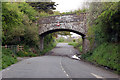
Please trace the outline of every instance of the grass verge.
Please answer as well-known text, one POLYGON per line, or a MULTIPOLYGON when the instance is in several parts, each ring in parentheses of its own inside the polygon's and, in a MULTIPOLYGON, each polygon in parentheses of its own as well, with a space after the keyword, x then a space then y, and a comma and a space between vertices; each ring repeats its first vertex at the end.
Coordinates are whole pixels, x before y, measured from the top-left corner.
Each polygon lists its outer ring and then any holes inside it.
POLYGON ((44 48, 44 50, 40 52, 40 55, 45 55, 45 53, 49 52, 51 50, 55 47, 56 47, 56 43, 57 45, 56 41, 55 43, 50 44, 44 48))
POLYGON ((93 63, 96 64, 103 66, 115 71, 119 74, 120 74, 120 62, 119 64, 120 58, 120 53, 118 51, 118 44, 112 43, 104 43, 102 44, 95 49, 94 51, 86 53, 87 54, 83 54, 82 53, 81 58, 93 63))
POLYGON ((17 58, 11 50, 9 49, 2 48, 2 69, 1 70, 6 68, 11 65, 16 63, 17 62, 17 58))
POLYGON ((69 42, 68 45, 72 45, 75 49, 76 47, 81 53, 82 51, 82 45, 77 42, 69 42))

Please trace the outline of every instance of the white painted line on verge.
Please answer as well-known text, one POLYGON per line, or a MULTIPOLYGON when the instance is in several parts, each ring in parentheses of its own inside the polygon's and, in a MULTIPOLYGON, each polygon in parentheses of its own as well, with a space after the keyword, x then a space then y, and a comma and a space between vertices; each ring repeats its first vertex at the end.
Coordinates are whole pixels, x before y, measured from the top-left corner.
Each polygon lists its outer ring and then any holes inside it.
POLYGON ((80 60, 80 58, 75 55, 73 55, 72 58, 75 59, 80 60))
POLYGON ((90 73, 97 78, 104 78, 100 76, 93 73, 90 73))

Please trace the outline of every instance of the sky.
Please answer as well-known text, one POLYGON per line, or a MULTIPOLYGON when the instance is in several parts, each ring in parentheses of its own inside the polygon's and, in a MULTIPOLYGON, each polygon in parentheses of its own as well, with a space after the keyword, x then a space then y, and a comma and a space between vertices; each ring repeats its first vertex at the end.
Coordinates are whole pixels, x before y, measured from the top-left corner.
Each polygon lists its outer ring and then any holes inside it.
POLYGON ((82 0, 51 0, 54 2, 57 4, 58 4, 56 8, 57 11, 63 12, 67 12, 79 9, 80 7, 81 9, 82 4, 82 0))
POLYGON ((75 33, 71 32, 69 33, 72 34, 71 37, 74 37, 81 36, 75 33))

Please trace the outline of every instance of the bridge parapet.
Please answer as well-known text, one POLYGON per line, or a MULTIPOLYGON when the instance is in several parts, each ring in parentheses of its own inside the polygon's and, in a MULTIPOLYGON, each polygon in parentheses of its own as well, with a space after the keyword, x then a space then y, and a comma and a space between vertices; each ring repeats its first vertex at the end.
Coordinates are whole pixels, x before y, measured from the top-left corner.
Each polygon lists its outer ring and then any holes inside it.
POLYGON ((43 24, 56 23, 59 21, 60 23, 64 23, 77 22, 83 21, 85 17, 86 13, 82 13, 78 15, 74 14, 64 15, 52 16, 40 18, 38 22, 39 24, 43 24))

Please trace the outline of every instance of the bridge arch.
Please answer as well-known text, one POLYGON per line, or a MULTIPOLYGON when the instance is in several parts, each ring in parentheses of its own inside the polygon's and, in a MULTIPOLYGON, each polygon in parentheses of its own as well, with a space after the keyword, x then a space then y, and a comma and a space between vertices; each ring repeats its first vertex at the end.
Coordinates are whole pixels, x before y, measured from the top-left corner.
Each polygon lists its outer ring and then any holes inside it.
POLYGON ((53 16, 42 18, 39 19, 38 23, 39 27, 40 43, 40 49, 43 50, 44 46, 44 36, 50 33, 56 32, 59 31, 68 31, 76 33, 82 36, 83 42, 83 53, 87 52, 88 50, 88 44, 87 46, 88 40, 86 38, 86 33, 87 29, 86 24, 86 13, 82 13, 78 15, 74 14, 66 15, 59 16, 61 15, 57 16, 53 16), (57 25, 59 22, 59 26, 57 25))
POLYGON ((86 39, 86 35, 74 30, 68 29, 53 29, 55 30, 50 30, 45 32, 40 35, 40 50, 42 51, 44 48, 44 43, 43 45, 44 41, 44 36, 46 36, 46 35, 54 32, 63 31, 68 31, 76 33, 82 36, 83 44, 82 42, 83 51, 81 52, 86 53, 88 50, 88 44, 87 46, 88 40, 86 39))

